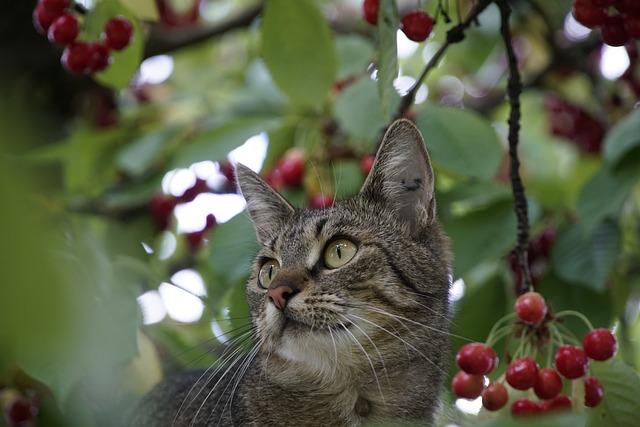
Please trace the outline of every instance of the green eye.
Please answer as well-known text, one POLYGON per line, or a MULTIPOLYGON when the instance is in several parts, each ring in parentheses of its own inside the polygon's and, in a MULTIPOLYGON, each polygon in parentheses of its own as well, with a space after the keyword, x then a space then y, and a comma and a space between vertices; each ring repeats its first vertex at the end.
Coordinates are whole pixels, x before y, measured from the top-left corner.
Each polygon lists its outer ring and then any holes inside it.
POLYGON ((327 267, 332 269, 340 267, 344 265, 354 257, 357 251, 357 246, 351 241, 344 239, 338 239, 331 242, 327 247, 324 254, 324 263, 327 267))
POLYGON ((269 287, 274 279, 277 275, 280 268, 278 261, 274 260, 270 260, 265 262, 260 269, 258 276, 258 282, 259 286, 265 289, 269 287))

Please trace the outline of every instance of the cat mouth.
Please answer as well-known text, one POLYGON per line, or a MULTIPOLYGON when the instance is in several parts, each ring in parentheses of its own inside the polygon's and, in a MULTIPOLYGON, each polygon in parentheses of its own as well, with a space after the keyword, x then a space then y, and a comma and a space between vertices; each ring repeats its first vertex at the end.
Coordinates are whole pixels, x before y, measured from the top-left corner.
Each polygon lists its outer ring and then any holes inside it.
POLYGON ((349 330, 353 324, 352 322, 345 321, 338 324, 331 323, 325 319, 321 321, 310 319, 305 319, 303 320, 289 316, 288 317, 285 313, 282 325, 282 331, 287 331, 311 333, 325 334, 338 333, 345 330, 349 330))

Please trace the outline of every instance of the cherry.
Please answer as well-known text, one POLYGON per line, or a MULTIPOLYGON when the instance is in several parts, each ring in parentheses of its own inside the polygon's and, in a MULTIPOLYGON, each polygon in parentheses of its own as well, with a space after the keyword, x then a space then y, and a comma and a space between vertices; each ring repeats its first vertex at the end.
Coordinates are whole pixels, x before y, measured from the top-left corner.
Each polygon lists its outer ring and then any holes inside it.
POLYGON ((227 161, 219 163, 219 169, 220 173, 224 175, 231 187, 235 189, 236 183, 235 169, 231 163, 227 161))
POLYGON ((53 43, 65 45, 74 41, 77 37, 79 33, 80 27, 76 16, 71 13, 64 13, 53 22, 48 31, 48 38, 53 43))
POLYGON ((534 386, 534 393, 541 399, 551 399, 557 396, 562 390, 563 385, 560 375, 553 368, 547 367, 539 370, 536 379, 534 386))
POLYGON ((604 9, 589 2, 589 0, 575 0, 573 4, 572 13, 576 21, 587 27, 592 28, 603 24, 607 18, 607 13, 604 9))
POLYGON ((44 8, 40 2, 34 10, 33 15, 33 22, 34 26, 39 32, 43 34, 47 33, 52 24, 63 12, 52 12, 44 8))
POLYGON ((615 15, 613 16, 609 16, 601 26, 601 35, 604 42, 611 46, 622 46, 630 40, 629 36, 626 31, 624 25, 624 21, 621 15, 615 15))
POLYGON ((208 230, 214 227, 217 223, 215 216, 212 214, 208 214, 206 217, 206 221, 204 229, 207 230, 208 230))
POLYGON ((500 409, 505 406, 508 400, 508 392, 506 388, 503 384, 495 382, 491 382, 482 392, 482 403, 484 408, 490 411, 496 411, 500 409))
POLYGON ((21 396, 17 396, 5 405, 5 413, 11 427, 19 427, 32 425, 31 423, 35 417, 38 409, 29 401, 21 396))
POLYGON ((285 184, 292 187, 298 187, 301 185, 304 174, 304 160, 302 154, 297 151, 284 156, 278 163, 277 168, 285 184))
POLYGON ((518 390, 527 390, 534 386, 536 382, 538 371, 538 365, 534 360, 528 357, 524 357, 514 361, 507 367, 505 375, 507 382, 514 388, 518 390))
POLYGON ((606 8, 612 5, 613 5, 616 0, 591 0, 591 3, 595 6, 599 7, 606 8))
POLYGON ((636 40, 640 40, 640 15, 625 15, 623 18, 624 23, 624 27, 628 35, 636 40))
POLYGON ((515 310, 519 319, 526 323, 533 324, 541 322, 546 317, 547 311, 547 305, 542 295, 536 292, 528 292, 518 297, 515 303, 515 310))
POLYGON ((432 16, 426 12, 421 10, 413 10, 404 15, 401 19, 400 26, 401 31, 411 40, 418 42, 424 41, 431 33, 433 29, 434 21, 432 16))
POLYGON ((362 15, 365 21, 373 25, 377 25, 378 14, 379 6, 379 0, 364 0, 362 7, 362 15))
POLYGON ((600 381, 595 377, 586 377, 584 381, 585 383, 585 406, 590 407, 594 407, 598 405, 602 399, 604 394, 604 390, 602 385, 600 381))
POLYGON ((273 188, 277 190, 281 189, 286 185, 282 177, 280 170, 277 168, 265 173, 264 178, 267 183, 273 188))
POLYGON ((498 362, 497 356, 493 348, 482 343, 469 343, 462 346, 459 350, 456 356, 456 362, 461 369, 466 372, 475 375, 485 375, 492 371, 498 362))
POLYGON ((368 176, 371 170, 375 160, 375 156, 369 155, 365 155, 360 161, 360 165, 362 172, 364 176, 368 176))
POLYGON ((480 375, 472 375, 460 370, 452 380, 452 392, 458 397, 472 400, 478 398, 482 393, 484 386, 484 377, 480 375))
POLYGON ((201 178, 196 178, 195 183, 190 187, 185 190, 182 195, 178 197, 179 202, 183 203, 187 203, 192 201, 200 194, 209 191, 209 188, 207 184, 207 181, 201 178))
POLYGON ((334 201, 334 197, 328 194, 319 193, 314 195, 310 196, 308 203, 309 208, 314 209, 322 209, 327 208, 333 205, 334 201))
POLYGON ((43 8, 51 12, 58 13, 62 13, 70 4, 70 0, 40 0, 39 3, 43 8))
POLYGON ((159 231, 165 230, 169 227, 171 220, 171 216, 178 200, 158 193, 156 194, 149 200, 148 207, 159 231))
POLYGON ((133 31, 133 25, 126 17, 119 16, 109 20, 105 25, 103 34, 103 38, 106 44, 110 49, 118 51, 123 49, 130 44, 133 31))
POLYGON ((542 407, 540 404, 529 399, 518 399, 512 403, 510 412, 512 416, 521 416, 525 417, 540 414, 542 411, 542 407))
POLYGON ((571 398, 565 395, 560 394, 555 397, 551 399, 545 400, 541 403, 543 413, 544 412, 569 411, 572 409, 572 402, 571 398))
POLYGON ((102 42, 90 42, 89 45, 92 52, 92 60, 88 70, 92 73, 96 73, 102 71, 108 67, 111 60, 111 56, 108 47, 102 42))
POLYGON ((620 12, 624 14, 631 15, 640 15, 640 3, 636 0, 615 0, 614 7, 620 12))
POLYGON ((199 248, 202 244, 205 230, 201 230, 199 231, 187 233, 185 235, 186 240, 190 248, 195 250, 199 248))
POLYGON ((579 347, 571 345, 565 345, 558 348, 554 358, 556 368, 559 373, 568 379, 576 379, 584 376, 588 368, 588 358, 584 351, 579 347))
POLYGON ((601 361, 607 360, 615 354, 617 350, 617 341, 615 337, 608 329, 602 328, 597 328, 587 333, 583 339, 582 343, 584 351, 588 357, 594 360, 601 361))
POLYGON ((73 74, 84 74, 90 71, 93 60, 93 50, 88 42, 73 42, 66 46, 61 58, 61 63, 66 70, 73 74))

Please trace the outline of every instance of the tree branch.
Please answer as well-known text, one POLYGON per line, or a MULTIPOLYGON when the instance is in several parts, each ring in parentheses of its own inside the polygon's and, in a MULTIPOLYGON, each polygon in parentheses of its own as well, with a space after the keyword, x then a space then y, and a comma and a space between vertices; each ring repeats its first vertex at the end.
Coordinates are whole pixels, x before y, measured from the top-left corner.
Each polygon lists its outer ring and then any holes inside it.
POLYGON ((510 107, 508 139, 509 143, 510 169, 509 173, 514 199, 514 204, 517 221, 517 238, 515 252, 517 256, 519 268, 522 273, 522 286, 519 290, 521 294, 533 290, 531 275, 528 260, 529 226, 527 201, 519 172, 520 164, 517 151, 519 140, 520 121, 521 115, 520 95, 522 91, 522 84, 518 67, 518 62, 511 41, 511 35, 509 20, 511 9, 507 0, 495 0, 501 14, 501 35, 503 39, 508 60, 509 75, 507 85, 507 91, 510 107))

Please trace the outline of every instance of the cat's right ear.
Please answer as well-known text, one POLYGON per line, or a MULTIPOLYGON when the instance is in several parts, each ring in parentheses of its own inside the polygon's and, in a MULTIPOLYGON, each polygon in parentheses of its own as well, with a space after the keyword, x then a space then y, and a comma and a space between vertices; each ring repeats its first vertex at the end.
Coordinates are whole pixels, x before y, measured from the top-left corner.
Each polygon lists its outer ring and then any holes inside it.
POLYGON ((256 173, 249 168, 241 164, 236 164, 235 173, 240 190, 247 203, 247 208, 250 215, 255 226, 259 241, 263 243, 272 238, 283 221, 291 216, 295 212, 293 207, 278 193, 270 186, 256 173))

